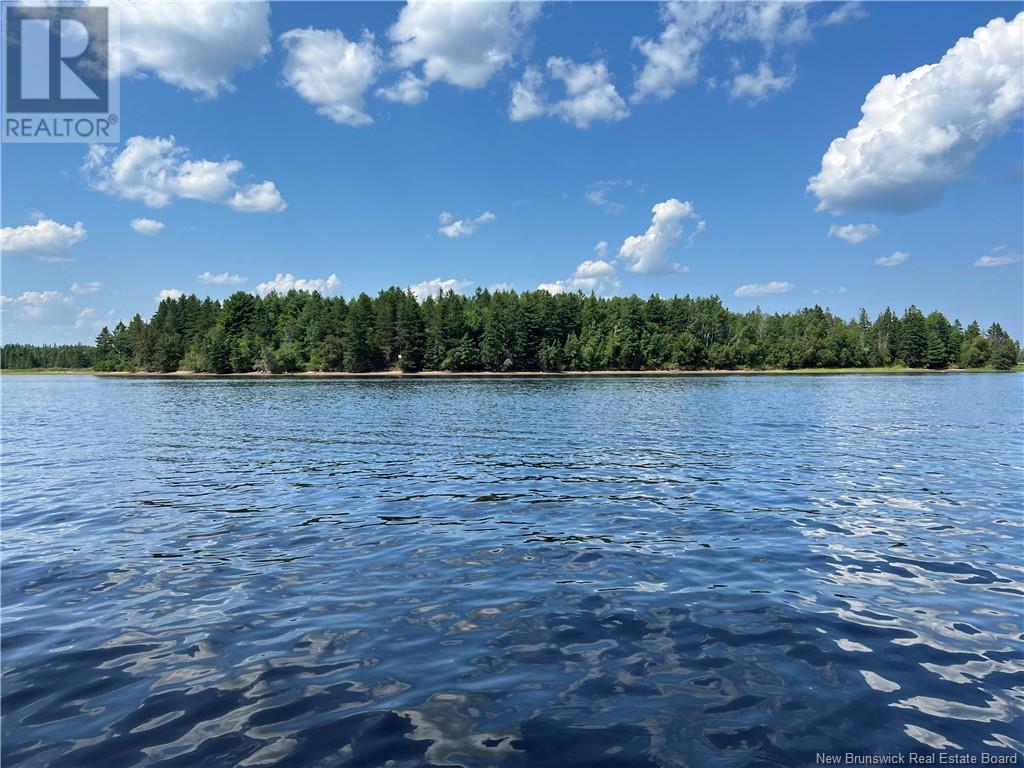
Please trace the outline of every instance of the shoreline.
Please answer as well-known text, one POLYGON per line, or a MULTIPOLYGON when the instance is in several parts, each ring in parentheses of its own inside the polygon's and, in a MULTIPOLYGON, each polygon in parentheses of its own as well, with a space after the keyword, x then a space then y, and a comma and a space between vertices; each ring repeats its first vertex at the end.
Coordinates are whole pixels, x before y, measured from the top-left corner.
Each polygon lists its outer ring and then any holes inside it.
POLYGON ((474 378, 566 378, 589 377, 695 377, 758 376, 896 375, 928 375, 986 373, 1008 373, 1021 372, 1024 368, 1019 365, 1013 369, 1002 371, 990 368, 968 369, 851 368, 735 370, 723 369, 691 370, 619 370, 550 372, 540 371, 495 372, 489 371, 458 372, 452 371, 426 371, 407 373, 397 370, 368 372, 326 371, 307 371, 287 373, 254 372, 221 374, 190 371, 156 372, 99 372, 88 369, 22 369, 0 370, 0 375, 28 376, 37 375, 59 375, 127 378, 186 379, 372 379, 395 380, 474 378))

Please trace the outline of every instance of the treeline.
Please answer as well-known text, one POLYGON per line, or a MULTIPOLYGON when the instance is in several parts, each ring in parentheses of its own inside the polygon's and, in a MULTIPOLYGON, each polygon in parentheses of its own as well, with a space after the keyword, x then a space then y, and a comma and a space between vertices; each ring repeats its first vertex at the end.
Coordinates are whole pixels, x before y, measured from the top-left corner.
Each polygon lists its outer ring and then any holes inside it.
POLYGON ((95 347, 82 344, 68 345, 32 345, 11 343, 3 346, 0 355, 0 363, 3 369, 22 369, 45 368, 74 369, 91 368, 97 360, 95 347))
MULTIPOLYGON (((599 297, 592 295, 478 290, 472 297, 445 291, 420 302, 409 292, 393 287, 372 298, 364 293, 352 300, 299 291, 262 297, 240 291, 222 302, 190 296, 163 300, 149 322, 136 315, 130 323, 102 329, 95 342, 93 366, 100 371, 294 372, 303 370, 367 372, 388 370, 511 371, 847 368, 893 366, 920 368, 1012 368, 1022 356, 1020 346, 996 323, 984 332, 975 321, 965 328, 936 311, 926 315, 913 306, 900 315, 888 309, 872 320, 863 309, 856 319, 845 320, 818 306, 787 314, 737 313, 724 308, 719 298, 599 297)), ((4 346, 2 367, 23 367, 28 359, 50 366, 66 347, 4 346)))

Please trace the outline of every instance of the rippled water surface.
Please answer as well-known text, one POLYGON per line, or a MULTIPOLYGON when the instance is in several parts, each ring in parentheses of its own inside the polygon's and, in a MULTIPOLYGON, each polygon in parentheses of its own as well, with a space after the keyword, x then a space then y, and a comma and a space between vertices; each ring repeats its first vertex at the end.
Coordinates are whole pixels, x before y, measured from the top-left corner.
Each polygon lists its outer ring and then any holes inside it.
POLYGON ((908 376, 366 380, 135 380, 70 377, 3 377, 2 764, 15 765, 376 766, 794 766, 814 764, 816 752, 955 752, 1012 756, 1024 748, 1022 382, 1020 374, 908 376))

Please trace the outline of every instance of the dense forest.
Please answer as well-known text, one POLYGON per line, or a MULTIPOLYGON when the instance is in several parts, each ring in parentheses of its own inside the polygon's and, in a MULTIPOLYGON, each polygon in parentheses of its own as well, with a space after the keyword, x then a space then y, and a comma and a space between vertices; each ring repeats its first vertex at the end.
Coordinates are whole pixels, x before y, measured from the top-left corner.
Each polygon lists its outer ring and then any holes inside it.
POLYGON ((845 320, 818 306, 789 314, 735 313, 724 307, 719 298, 597 297, 593 295, 479 290, 471 297, 445 291, 420 302, 409 292, 393 287, 372 298, 364 293, 352 300, 299 291, 262 297, 239 291, 222 302, 193 295, 163 300, 148 323, 137 314, 129 323, 101 329, 94 347, 6 345, 2 348, 2 368, 91 367, 98 371, 191 371, 217 373, 250 372, 429 370, 466 371, 545 371, 847 368, 893 366, 940 369, 949 367, 1010 369, 1021 359, 1021 347, 996 323, 984 332, 974 321, 965 328, 936 311, 926 315, 913 305, 900 315, 888 309, 872 320, 863 309, 855 319, 845 320))

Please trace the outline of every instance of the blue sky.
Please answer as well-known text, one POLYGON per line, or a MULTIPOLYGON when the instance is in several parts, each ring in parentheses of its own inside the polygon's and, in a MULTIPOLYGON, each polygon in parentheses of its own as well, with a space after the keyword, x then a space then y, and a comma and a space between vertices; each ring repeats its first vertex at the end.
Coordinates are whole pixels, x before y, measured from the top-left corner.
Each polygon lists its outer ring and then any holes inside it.
POLYGON ((845 316, 914 304, 966 320, 996 321, 1021 338, 1024 211, 1020 65, 1021 3, 906 3, 747 5, 620 3, 477 4, 474 18, 437 5, 326 3, 224 4, 190 20, 151 4, 122 20, 121 143, 93 152, 83 143, 2 146, 3 341, 62 342, 92 339, 100 325, 154 312, 160 292, 179 291, 223 298, 236 290, 264 291, 296 284, 348 296, 397 284, 425 290, 443 280, 462 290, 499 285, 612 293, 719 295, 733 308, 784 311, 820 303, 845 316), (870 92, 870 121, 857 129, 870 92), (825 153, 843 162, 822 170, 825 153), (405 79, 406 90, 381 93, 405 79))

